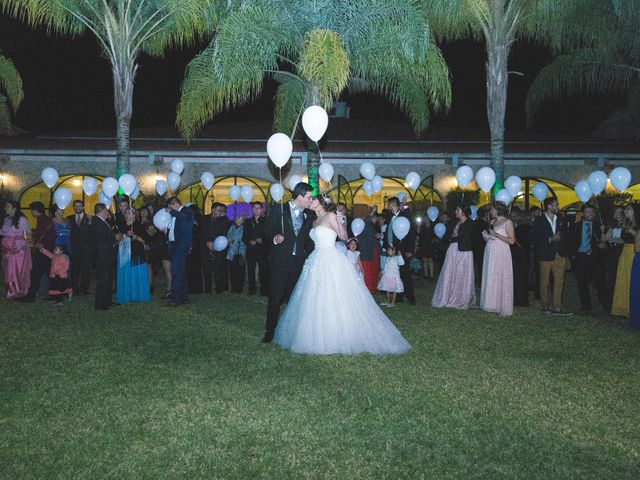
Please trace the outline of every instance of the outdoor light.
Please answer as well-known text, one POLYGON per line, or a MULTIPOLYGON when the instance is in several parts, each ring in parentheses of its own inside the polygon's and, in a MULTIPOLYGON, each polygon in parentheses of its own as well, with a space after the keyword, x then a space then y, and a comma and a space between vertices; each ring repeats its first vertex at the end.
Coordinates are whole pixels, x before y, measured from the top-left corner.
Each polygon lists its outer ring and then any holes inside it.
POLYGON ((81 181, 78 179, 74 179, 72 183, 73 185, 77 187, 81 185, 81 181))

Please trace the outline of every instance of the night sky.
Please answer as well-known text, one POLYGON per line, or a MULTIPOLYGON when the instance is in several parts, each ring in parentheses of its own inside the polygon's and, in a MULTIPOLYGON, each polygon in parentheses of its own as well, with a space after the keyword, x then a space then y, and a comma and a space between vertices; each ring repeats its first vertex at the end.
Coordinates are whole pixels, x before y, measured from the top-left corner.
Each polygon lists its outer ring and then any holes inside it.
MULTIPOLYGON (((15 121, 19 127, 38 134, 69 131, 112 129, 114 124, 110 67, 101 56, 96 41, 89 35, 72 39, 47 34, 41 30, 33 30, 12 19, 0 16, 0 50, 14 61, 23 78, 25 99, 15 121)), ((170 126, 174 124, 180 84, 186 65, 204 46, 200 45, 179 51, 169 51, 162 60, 142 55, 134 93, 134 110, 133 127, 170 126)), ((463 41, 441 46, 452 74, 453 108, 449 115, 432 117, 431 125, 481 130, 488 130, 485 111, 484 49, 482 44, 463 41)), ((574 97, 544 108, 531 131, 569 135, 588 135, 623 99, 607 97, 574 97)), ((511 75, 507 116, 507 133, 525 131, 524 101, 526 92, 537 72, 552 57, 543 47, 529 44, 515 44, 510 63, 510 70, 522 72, 525 76, 511 75)), ((351 118, 409 121, 382 97, 360 94, 346 99, 352 108, 351 118)), ((267 120, 272 118, 274 85, 268 83, 260 101, 217 117, 214 122, 234 122, 250 120, 267 120)))

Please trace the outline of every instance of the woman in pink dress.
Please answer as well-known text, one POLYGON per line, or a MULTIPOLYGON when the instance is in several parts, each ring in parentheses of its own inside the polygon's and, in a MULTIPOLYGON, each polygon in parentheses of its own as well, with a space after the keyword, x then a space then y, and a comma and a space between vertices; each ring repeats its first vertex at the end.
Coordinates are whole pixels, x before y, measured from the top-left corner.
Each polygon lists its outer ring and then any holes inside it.
POLYGON ((480 306, 485 311, 497 313, 502 316, 510 316, 513 312, 513 271, 510 247, 515 241, 515 236, 513 224, 508 218, 508 209, 503 203, 497 202, 489 209, 492 220, 490 229, 481 232, 486 242, 483 265, 480 306))
POLYGON ((444 239, 451 243, 447 250, 443 266, 438 279, 431 305, 436 308, 451 308, 465 310, 475 304, 476 296, 475 291, 474 264, 472 246, 472 222, 469 218, 471 214, 469 206, 458 206, 455 211, 457 222, 452 230, 447 229, 444 239))
POLYGON ((5 209, 6 217, 0 233, 2 237, 1 247, 2 257, 2 269, 4 273, 4 281, 7 292, 7 298, 12 299, 24 297, 28 293, 30 285, 30 277, 32 265, 31 254, 26 238, 31 235, 31 231, 26 219, 21 213, 19 203, 9 200, 6 204, 5 209))

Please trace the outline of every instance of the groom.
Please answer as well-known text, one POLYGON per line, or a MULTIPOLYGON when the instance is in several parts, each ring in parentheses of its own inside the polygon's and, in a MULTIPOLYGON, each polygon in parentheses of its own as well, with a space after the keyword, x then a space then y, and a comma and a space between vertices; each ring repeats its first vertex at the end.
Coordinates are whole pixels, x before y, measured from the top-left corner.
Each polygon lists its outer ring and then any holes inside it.
POLYGON ((283 205, 275 205, 270 209, 267 219, 265 231, 265 240, 270 243, 269 264, 269 289, 266 328, 266 332, 261 342, 268 343, 272 340, 277 324, 281 306, 290 296, 298 280, 304 263, 312 248, 309 241, 309 233, 316 217, 314 213, 308 210, 313 200, 312 195, 313 187, 307 183, 299 182, 293 190, 292 200, 283 205))

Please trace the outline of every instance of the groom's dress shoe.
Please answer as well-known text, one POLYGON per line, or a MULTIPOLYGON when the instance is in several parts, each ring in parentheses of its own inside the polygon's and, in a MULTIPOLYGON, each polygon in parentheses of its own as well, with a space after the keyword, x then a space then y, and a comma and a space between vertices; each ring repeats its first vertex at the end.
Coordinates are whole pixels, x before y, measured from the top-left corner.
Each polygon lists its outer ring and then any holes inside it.
POLYGON ((273 337, 273 333, 266 333, 263 338, 261 342, 264 343, 269 343, 272 341, 273 337))

